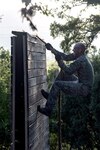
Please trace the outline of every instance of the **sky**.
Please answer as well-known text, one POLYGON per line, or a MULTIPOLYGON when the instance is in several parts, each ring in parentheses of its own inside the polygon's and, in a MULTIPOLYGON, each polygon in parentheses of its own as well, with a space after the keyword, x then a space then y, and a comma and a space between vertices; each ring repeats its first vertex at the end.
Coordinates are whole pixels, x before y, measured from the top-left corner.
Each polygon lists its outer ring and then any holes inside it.
MULTIPOLYGON (((22 1, 20 0, 1 0, 0 5, 0 15, 2 18, 0 22, 0 47, 2 47, 2 46, 6 49, 11 49, 11 41, 12 31, 24 31, 30 33, 28 34, 35 34, 35 32, 33 33, 33 32, 30 28, 28 23, 24 18, 24 22, 23 20, 21 16, 21 15, 20 11, 23 6, 22 1)), ((38 32, 37 31, 38 36, 45 40, 47 42, 51 43, 56 49, 61 51, 60 47, 59 47, 61 39, 59 38, 54 39, 50 36, 50 32, 49 27, 51 22, 53 22, 53 19, 42 15, 37 14, 33 19, 34 24, 37 26, 38 32)), ((95 43, 100 49, 100 41, 99 43, 100 37, 95 43)), ((48 1, 50 0, 45 0, 42 2, 48 1)), ((54 6, 49 5, 52 7, 54 6)), ((48 55, 51 56, 52 58, 52 55, 48 55)), ((50 52, 47 53, 50 54, 50 52)), ((40 0, 36 0, 38 1, 40 0)))
MULTIPOLYGON (((51 43, 56 49, 60 50, 59 43, 60 45, 60 39, 55 39, 55 40, 50 36, 50 32, 49 28, 50 24, 52 21, 53 20, 45 16, 37 14, 33 19, 34 24, 37 26, 38 32, 33 32, 29 26, 29 23, 25 20, 27 19, 22 19, 20 11, 22 7, 24 7, 21 0, 2 0, 0 3, 0 17, 2 17, 2 18, 0 22, 0 47, 4 47, 4 49, 6 49, 10 50, 11 48, 11 36, 13 36, 12 31, 24 31, 29 33, 30 34, 36 34, 47 42, 51 43)), ((50 56, 51 52, 47 52, 51 60, 52 56, 53 58, 53 54, 51 55, 50 56)))

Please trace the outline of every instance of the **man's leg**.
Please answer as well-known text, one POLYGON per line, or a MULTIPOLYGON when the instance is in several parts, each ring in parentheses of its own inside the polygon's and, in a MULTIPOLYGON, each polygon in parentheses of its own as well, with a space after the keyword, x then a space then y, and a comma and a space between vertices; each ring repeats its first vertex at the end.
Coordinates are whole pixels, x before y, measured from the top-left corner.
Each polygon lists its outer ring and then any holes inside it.
POLYGON ((40 108, 42 107, 38 106, 38 111, 43 114, 47 116, 50 116, 52 112, 53 108, 54 104, 55 105, 57 98, 58 93, 60 88, 57 86, 56 85, 56 80, 52 87, 48 96, 48 98, 46 104, 44 108, 40 108))
POLYGON ((55 104, 57 99, 58 93, 61 89, 62 91, 62 86, 60 86, 60 84, 63 85, 60 83, 65 82, 66 82, 70 80, 76 82, 78 81, 77 77, 74 75, 67 75, 64 71, 60 71, 60 72, 54 82, 50 90, 50 93, 48 93, 44 91, 42 92, 45 92, 43 96, 46 98, 47 98, 47 102, 44 108, 39 107, 41 106, 38 107, 38 111, 48 116, 50 116, 51 113, 53 109, 53 107, 55 104))
POLYGON ((69 75, 65 72, 62 70, 61 70, 55 80, 56 81, 60 81, 58 80, 65 81, 78 81, 77 75, 76 77, 73 73, 73 75, 69 75))
POLYGON ((78 83, 74 83, 73 81, 55 81, 55 82, 52 87, 50 91, 50 93, 47 101, 45 107, 49 109, 51 112, 53 108, 53 107, 55 104, 56 103, 58 94, 60 90, 66 94, 66 95, 70 95, 74 96, 81 95, 81 88, 82 84, 78 83))
POLYGON ((68 95, 77 96, 87 97, 89 93, 90 95, 91 92, 91 88, 87 86, 82 84, 83 83, 76 83, 73 81, 56 81, 56 86, 62 91, 66 94, 68 95))
POLYGON ((46 115, 47 112, 49 114, 46 116, 50 116, 52 112, 54 106, 57 100, 58 93, 60 90, 64 92, 66 95, 77 96, 81 96, 86 97, 89 93, 89 89, 86 85, 85 87, 82 83, 76 83, 72 81, 55 81, 50 91, 50 93, 48 97, 48 99, 44 108, 40 108, 40 112, 46 115))
POLYGON ((47 100, 46 104, 44 108, 41 108, 39 107, 38 111, 45 115, 50 116, 52 112, 54 106, 57 100, 57 97, 60 90, 64 92, 69 95, 75 95, 75 97, 78 93, 78 89, 80 85, 81 84, 73 83, 73 81, 55 81, 50 91, 50 93, 47 100))
MULTIPOLYGON (((51 88, 50 92, 51 94, 52 87, 54 89, 53 85, 54 86, 56 81, 73 81, 78 82, 78 78, 74 75, 69 75, 65 73, 65 72, 61 70, 56 78, 51 88)), ((42 89, 41 92, 44 98, 48 99, 49 93, 42 89)))

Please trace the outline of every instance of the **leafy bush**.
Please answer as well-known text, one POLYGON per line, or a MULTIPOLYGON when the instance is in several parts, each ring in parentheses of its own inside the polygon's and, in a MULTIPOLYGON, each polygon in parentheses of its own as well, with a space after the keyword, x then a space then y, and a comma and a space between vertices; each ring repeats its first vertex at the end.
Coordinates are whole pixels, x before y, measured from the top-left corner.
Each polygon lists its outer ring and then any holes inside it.
POLYGON ((2 144, 2 150, 4 146, 5 148, 7 144, 8 145, 9 145, 10 139, 10 117, 9 110, 10 112, 9 105, 9 99, 10 87, 9 89, 10 79, 11 74, 10 71, 10 54, 8 50, 4 50, 2 46, 0 49, 0 144, 2 144))
MULTIPOLYGON (((68 96, 64 94, 62 94, 62 99, 61 97, 62 105, 62 121, 63 119, 62 127, 62 150, 69 150, 72 148, 82 150, 99 150, 100 148, 100 66, 100 55, 96 55, 91 58, 95 73, 95 79, 92 93, 91 98, 73 97, 68 96)), ((54 112, 51 119, 50 120, 50 146, 51 150, 57 149, 57 144, 56 140, 58 140, 57 120, 57 106, 55 106, 54 112)), ((56 75, 56 73, 54 77, 54 70, 55 68, 53 63, 50 68, 48 72, 49 86, 52 84, 51 81, 54 82, 56 75)))
POLYGON ((55 79, 57 75, 59 70, 58 71, 58 66, 56 62, 54 61, 52 61, 48 63, 47 70, 47 78, 48 84, 48 88, 49 90, 51 86, 55 79))

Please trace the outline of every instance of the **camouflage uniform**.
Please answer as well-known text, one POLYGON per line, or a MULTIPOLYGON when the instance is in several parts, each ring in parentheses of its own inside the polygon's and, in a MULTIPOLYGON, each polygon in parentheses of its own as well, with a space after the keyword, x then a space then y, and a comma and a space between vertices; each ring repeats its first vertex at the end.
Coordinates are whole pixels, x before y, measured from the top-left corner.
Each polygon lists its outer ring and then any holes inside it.
POLYGON ((75 57, 74 53, 67 55, 63 53, 59 52, 58 52, 61 56, 63 60, 60 60, 58 63, 59 67, 61 68, 61 70, 51 88, 48 99, 46 104, 46 108, 47 108, 51 111, 56 102, 59 91, 60 90, 67 94, 68 95, 77 96, 81 96, 86 97, 91 91, 93 83, 93 79, 94 75, 93 68, 91 64, 86 55, 86 54, 81 55, 80 57, 76 58, 75 57), (62 61, 64 60, 69 61, 75 60, 68 66, 66 64, 62 61), (73 75, 76 74, 77 74, 77 76, 73 75))

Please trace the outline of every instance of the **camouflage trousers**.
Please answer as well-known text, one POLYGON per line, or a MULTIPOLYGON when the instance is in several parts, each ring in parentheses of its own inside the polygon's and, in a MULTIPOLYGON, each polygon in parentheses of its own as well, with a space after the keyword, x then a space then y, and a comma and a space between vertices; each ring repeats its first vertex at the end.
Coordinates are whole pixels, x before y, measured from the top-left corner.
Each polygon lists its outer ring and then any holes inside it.
POLYGON ((61 90, 63 92, 67 95, 76 96, 81 96, 86 97, 89 93, 90 89, 85 85, 82 85, 84 84, 78 82, 78 78, 74 75, 69 75, 64 72, 65 71, 60 71, 60 72, 54 82, 50 90, 49 96, 47 101, 46 103, 46 107, 48 107, 48 109, 52 110, 57 100, 58 94, 61 90))

